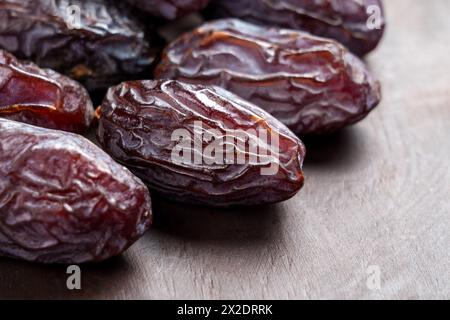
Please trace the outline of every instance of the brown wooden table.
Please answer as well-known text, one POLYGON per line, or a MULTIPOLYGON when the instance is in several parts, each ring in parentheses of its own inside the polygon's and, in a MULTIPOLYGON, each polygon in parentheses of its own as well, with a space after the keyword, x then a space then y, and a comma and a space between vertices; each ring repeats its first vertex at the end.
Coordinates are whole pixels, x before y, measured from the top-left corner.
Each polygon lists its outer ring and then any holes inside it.
POLYGON ((82 291, 69 291, 66 287, 66 267, 35 265, 0 258, 0 298, 282 298, 450 298, 450 39, 450 0, 390 0, 385 2, 388 19, 388 29, 382 44, 367 60, 373 70, 382 81, 384 94, 383 103, 365 121, 334 136, 306 141, 309 156, 305 166, 307 185, 294 199, 280 205, 238 210, 219 210, 189 207, 155 199, 154 210, 156 221, 154 228, 123 256, 98 265, 82 266, 82 291), (379 269, 381 282, 379 290, 367 285, 379 269))

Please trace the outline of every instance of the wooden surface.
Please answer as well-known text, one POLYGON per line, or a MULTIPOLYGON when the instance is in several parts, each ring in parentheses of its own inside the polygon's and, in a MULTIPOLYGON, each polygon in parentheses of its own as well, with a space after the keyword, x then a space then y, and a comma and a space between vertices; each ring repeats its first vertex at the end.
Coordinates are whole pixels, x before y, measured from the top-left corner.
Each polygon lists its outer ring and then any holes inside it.
POLYGON ((366 60, 383 84, 384 97, 381 105, 365 121, 334 136, 306 142, 308 149, 308 159, 305 165, 307 179, 305 188, 292 200, 279 205, 261 208, 234 210, 218 210, 188 207, 154 200, 155 226, 123 256, 99 265, 82 266, 82 291, 69 291, 66 287, 66 267, 34 265, 0 258, 0 298, 249 298, 254 299, 363 298, 450 298, 450 167, 450 0, 390 0, 385 2, 388 19, 388 29, 381 47, 366 60), (366 284, 368 266, 378 266, 381 273, 381 290, 370 290, 366 284))

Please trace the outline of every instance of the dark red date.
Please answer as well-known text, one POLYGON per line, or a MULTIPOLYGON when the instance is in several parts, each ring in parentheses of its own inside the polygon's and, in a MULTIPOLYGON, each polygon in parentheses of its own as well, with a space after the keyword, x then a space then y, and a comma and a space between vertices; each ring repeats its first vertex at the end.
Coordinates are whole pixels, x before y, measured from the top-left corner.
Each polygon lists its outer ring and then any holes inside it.
POLYGON ((48 69, 41 69, 32 63, 19 61, 12 55, 0 49, 0 117, 27 123, 47 128, 82 133, 88 129, 93 119, 94 111, 90 98, 86 90, 78 83, 65 76, 48 69))
POLYGON ((174 20, 181 17, 186 15, 200 10, 205 8, 209 2, 209 0, 125 0, 129 3, 138 8, 155 16, 164 18, 170 20, 174 20))
POLYGON ((151 205, 149 192, 145 185, 96 146, 81 136, 65 132, 40 128, 0 118, 0 255, 34 262, 49 263, 80 263, 101 261, 121 253, 137 240, 151 224, 151 205))
POLYGON ((10 52, 20 59, 30 60, 36 63, 41 67, 47 67, 65 74, 83 83, 89 91, 105 90, 110 86, 118 83, 123 80, 139 78, 150 71, 156 57, 157 51, 151 47, 155 41, 153 36, 146 37, 144 29, 124 7, 107 0, 73 1, 55 0, 0 0, 0 48, 10 52))
POLYGON ((175 81, 137 81, 124 83, 114 88, 110 89, 101 107, 98 134, 98 139, 103 148, 118 161, 128 167, 154 190, 171 199, 179 201, 214 206, 253 205, 283 201, 295 195, 303 185, 304 179, 302 171, 305 149, 300 140, 281 123, 261 109, 220 88, 185 84, 175 81), (174 153, 178 155, 178 148, 182 143, 186 148, 187 160, 174 158, 174 153), (183 138, 179 139, 179 130, 184 131, 183 138), (215 148, 211 151, 211 144, 215 144, 215 148), (250 148, 258 145, 258 149, 250 148))
POLYGON ((176 40, 166 48, 161 62, 154 73, 157 79, 174 79, 195 84, 218 85, 250 101, 269 112, 299 135, 328 133, 354 123, 364 118, 380 101, 380 85, 369 72, 363 62, 334 40, 316 37, 297 31, 256 26, 236 19, 224 19, 206 24, 176 40))
POLYGON ((385 27, 385 19, 381 0, 325 0, 321 1, 301 0, 212 0, 209 15, 215 17, 235 17, 252 22, 306 31, 316 35, 332 38, 347 46, 350 50, 359 55, 364 55, 376 48, 382 37, 385 27))

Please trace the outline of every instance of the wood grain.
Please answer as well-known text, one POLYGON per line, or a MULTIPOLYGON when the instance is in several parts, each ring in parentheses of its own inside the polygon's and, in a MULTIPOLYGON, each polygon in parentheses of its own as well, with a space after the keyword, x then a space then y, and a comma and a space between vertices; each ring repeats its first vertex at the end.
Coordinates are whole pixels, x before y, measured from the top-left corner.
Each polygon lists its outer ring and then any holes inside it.
POLYGON ((280 205, 238 210, 219 210, 182 206, 155 199, 154 209, 156 220, 155 227, 123 256, 101 264, 82 266, 82 291, 69 291, 66 287, 66 268, 59 266, 45 266, 0 259, 0 298, 91 298, 108 299, 139 298, 160 299, 247 298, 252 299, 379 298, 450 298, 450 58, 450 0, 395 0, 385 2, 388 19, 388 29, 382 44, 367 60, 372 70, 382 80, 384 96, 382 104, 365 121, 334 136, 306 141, 309 159, 305 165, 307 180, 305 188, 294 199, 280 205), (381 290, 368 290, 366 269, 376 264, 381 270, 381 290))

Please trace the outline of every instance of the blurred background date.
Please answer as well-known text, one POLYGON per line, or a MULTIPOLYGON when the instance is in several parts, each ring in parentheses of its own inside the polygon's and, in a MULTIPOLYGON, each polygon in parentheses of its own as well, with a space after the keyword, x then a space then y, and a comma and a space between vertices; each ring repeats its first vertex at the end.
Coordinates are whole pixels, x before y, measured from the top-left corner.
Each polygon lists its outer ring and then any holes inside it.
POLYGON ((168 20, 175 20, 175 19, 200 10, 205 8, 209 2, 209 0, 124 0, 134 6, 148 13, 157 17, 161 17, 168 20))
POLYGON ((87 91, 77 82, 50 69, 42 69, 30 62, 17 60, 14 56, 0 49, 0 117, 6 118, 52 129, 56 129, 78 133, 85 133, 89 127, 94 117, 94 109, 87 91))
POLYGON ((331 39, 317 37, 301 31, 254 25, 237 19, 222 19, 207 23, 173 41, 164 51, 162 59, 155 72, 155 77, 161 79, 176 79, 190 83, 220 86, 230 91, 264 109, 286 125, 295 133, 300 135, 329 133, 355 123, 362 119, 377 106, 381 98, 380 84, 372 75, 362 61, 337 42, 331 39))
POLYGON ((206 16, 215 18, 226 17, 235 17, 255 23, 306 31, 316 35, 332 38, 347 46, 351 51, 359 55, 364 55, 375 49, 380 41, 384 32, 385 21, 382 3, 380 0, 324 0, 320 1, 302 0, 211 0, 209 11, 206 16))
POLYGON ((158 41, 131 12, 129 8, 118 2, 103 0, 75 1, 52 0, 0 0, 0 48, 8 51, 19 58, 32 60, 40 66, 54 69, 82 82, 89 91, 105 90, 110 86, 126 79, 138 78, 148 74, 151 67, 157 57, 157 52, 153 43, 158 41))

